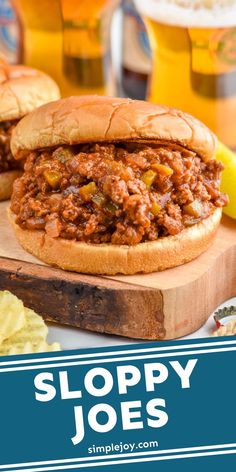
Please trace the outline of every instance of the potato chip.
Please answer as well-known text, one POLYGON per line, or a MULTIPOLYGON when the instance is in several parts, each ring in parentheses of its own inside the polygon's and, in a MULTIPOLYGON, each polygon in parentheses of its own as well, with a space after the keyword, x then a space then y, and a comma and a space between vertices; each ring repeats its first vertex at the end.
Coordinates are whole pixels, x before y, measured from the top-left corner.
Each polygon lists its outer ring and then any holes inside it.
MULTIPOLYGON (((37 314, 32 310, 28 308, 24 308, 25 316, 25 324, 22 329, 21 329, 14 335, 14 342, 19 343, 25 343, 30 340, 33 344, 37 344, 41 340, 45 340, 48 334, 48 329, 42 317, 37 314)), ((11 337, 11 342, 13 339, 13 337, 11 337)))
POLYGON ((59 343, 54 343, 50 345, 45 341, 48 333, 48 329, 42 317, 38 315, 32 310, 24 306, 22 301, 8 291, 2 291, 0 294, 0 355, 12 355, 45 352, 59 351, 61 348, 59 343))
POLYGON ((50 345, 47 344, 46 339, 48 333, 48 329, 41 316, 37 315, 32 309, 24 308, 25 312, 25 316, 26 322, 23 328, 6 340, 0 345, 0 355, 11 355, 41 352, 47 352, 60 350, 60 345, 57 343, 50 345))
POLYGON ((0 344, 7 339, 23 328, 24 324, 25 326, 26 319, 23 302, 14 295, 8 291, 1 291, 0 294, 0 344))
POLYGON ((11 343, 9 339, 9 342, 7 342, 3 343, 0 347, 0 355, 3 356, 15 355, 24 354, 36 353, 49 352, 57 351, 61 350, 60 344, 56 342, 50 345, 46 342, 47 341, 42 340, 37 343, 36 344, 29 341, 25 342, 11 343))

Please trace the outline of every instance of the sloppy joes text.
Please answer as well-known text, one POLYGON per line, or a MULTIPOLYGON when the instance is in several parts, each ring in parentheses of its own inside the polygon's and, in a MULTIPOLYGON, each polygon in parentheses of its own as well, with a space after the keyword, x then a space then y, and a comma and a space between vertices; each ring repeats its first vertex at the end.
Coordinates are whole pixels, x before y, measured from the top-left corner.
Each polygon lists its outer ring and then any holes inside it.
POLYGON ((76 366, 69 370, 64 370, 57 372, 48 371, 37 374, 34 379, 35 393, 35 399, 39 402, 50 402, 57 398, 73 402, 74 416, 74 435, 71 439, 74 445, 81 443, 87 432, 108 433, 116 428, 120 428, 124 431, 147 428, 162 428, 169 422, 167 400, 159 396, 163 395, 165 382, 169 382, 181 389, 190 389, 192 375, 198 360, 191 359, 187 361, 171 361, 164 363, 155 362, 145 363, 140 367, 132 364, 128 365, 109 366, 109 368, 95 367, 85 371, 83 366, 76 366))

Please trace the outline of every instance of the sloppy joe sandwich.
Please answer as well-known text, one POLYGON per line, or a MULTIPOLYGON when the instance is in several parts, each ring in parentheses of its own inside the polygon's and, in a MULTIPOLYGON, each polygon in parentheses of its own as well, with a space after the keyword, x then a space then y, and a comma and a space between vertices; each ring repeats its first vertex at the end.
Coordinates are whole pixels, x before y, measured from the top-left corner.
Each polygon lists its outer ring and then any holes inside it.
POLYGON ((227 203, 227 197, 220 192, 220 174, 224 166, 214 158, 218 140, 208 128, 191 116, 180 111, 140 101, 107 97, 86 96, 67 98, 42 106, 24 118, 15 128, 12 135, 11 148, 16 160, 26 159, 24 175, 15 181, 11 204, 11 218, 17 237, 24 248, 45 262, 66 270, 97 274, 129 274, 159 271, 185 263, 200 255, 212 242, 221 218, 222 207, 227 203))
POLYGON ((21 163, 15 161, 10 150, 10 140, 13 129, 22 117, 39 106, 50 101, 60 98, 59 90, 55 82, 51 78, 39 71, 23 66, 8 65, 4 60, 0 60, 0 200, 4 200, 9 198, 12 190, 13 181, 22 173, 22 167, 21 163))

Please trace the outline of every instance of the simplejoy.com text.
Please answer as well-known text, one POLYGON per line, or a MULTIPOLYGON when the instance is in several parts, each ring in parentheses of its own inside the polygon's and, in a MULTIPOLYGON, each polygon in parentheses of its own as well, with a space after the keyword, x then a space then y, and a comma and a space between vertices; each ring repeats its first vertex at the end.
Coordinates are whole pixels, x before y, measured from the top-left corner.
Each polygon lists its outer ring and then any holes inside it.
POLYGON ((153 448, 156 449, 160 446, 159 445, 158 441, 154 440, 152 441, 143 441, 136 443, 137 442, 129 443, 125 443, 121 441, 120 443, 112 443, 105 445, 94 445, 94 444, 88 448, 88 454, 103 454, 107 455, 114 452, 116 453, 131 452, 131 453, 138 450, 149 449, 153 448))

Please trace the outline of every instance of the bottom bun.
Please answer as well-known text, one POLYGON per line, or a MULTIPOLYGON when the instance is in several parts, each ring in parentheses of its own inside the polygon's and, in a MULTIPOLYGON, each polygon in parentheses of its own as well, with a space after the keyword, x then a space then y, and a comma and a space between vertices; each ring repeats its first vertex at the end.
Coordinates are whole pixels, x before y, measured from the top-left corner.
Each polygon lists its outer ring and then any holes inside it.
POLYGON ((176 236, 163 237, 156 241, 152 242, 141 243, 134 246, 126 246, 106 244, 98 244, 96 245, 59 238, 50 238, 44 231, 34 230, 25 230, 15 223, 15 215, 9 210, 9 216, 14 228, 17 238, 24 249, 46 263, 60 268, 66 270, 90 274, 101 274, 105 275, 147 273, 164 270, 170 268, 186 263, 197 257, 209 247, 215 235, 216 231, 221 219, 222 210, 218 207, 212 215, 198 224, 184 230, 176 236))
POLYGON ((12 193, 13 188, 13 184, 16 179, 22 175, 22 171, 18 170, 11 170, 13 171, 9 171, 1 173, 0 174, 0 201, 1 201, 9 199, 12 193))

